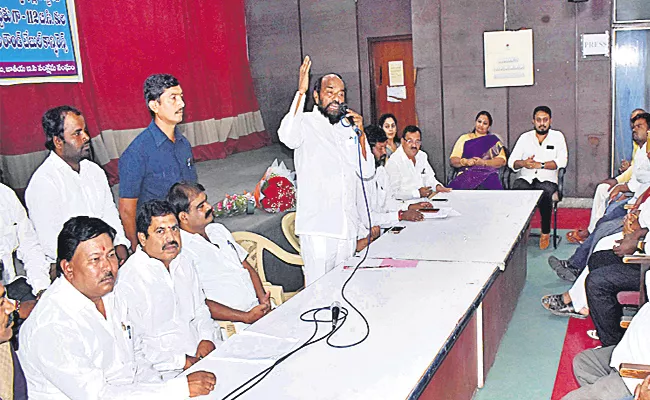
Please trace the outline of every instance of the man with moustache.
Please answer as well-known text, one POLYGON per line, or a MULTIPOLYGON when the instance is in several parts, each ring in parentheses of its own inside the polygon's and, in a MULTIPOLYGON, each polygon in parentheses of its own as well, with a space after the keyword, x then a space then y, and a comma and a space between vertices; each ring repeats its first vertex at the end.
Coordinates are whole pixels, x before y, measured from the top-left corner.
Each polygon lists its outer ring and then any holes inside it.
POLYGON ((306 56, 300 68, 298 89, 288 113, 283 119, 278 132, 280 140, 294 151, 294 160, 297 176, 297 211, 295 229, 301 243, 301 253, 304 263, 305 284, 308 285, 354 254, 359 223, 357 203, 364 200, 358 196, 361 176, 368 178, 374 174, 374 158, 368 154, 370 150, 363 131, 363 118, 355 112, 342 107, 346 100, 345 83, 339 74, 329 73, 317 79, 312 95, 316 105, 310 113, 303 111, 309 85, 310 57, 306 56), (351 127, 350 120, 355 123, 351 127))
POLYGON ((538 202, 538 207, 541 217, 541 234, 539 246, 542 250, 548 248, 550 241, 550 231, 552 211, 552 196, 558 189, 558 169, 566 167, 568 159, 567 149, 564 135, 559 131, 551 129, 552 116, 551 109, 546 106, 539 106, 534 109, 533 120, 534 130, 523 133, 517 141, 508 161, 508 166, 516 172, 520 172, 520 177, 513 183, 513 190, 543 190, 542 196, 538 202))
POLYGON ((247 253, 235 240, 229 230, 221 224, 213 222, 213 208, 208 202, 204 187, 197 183, 177 183, 170 189, 167 199, 174 209, 181 229, 182 253, 192 259, 207 300, 207 304, 213 319, 234 322, 238 332, 264 316, 271 310, 270 293, 265 292, 260 277, 253 267, 246 261, 247 253))
MULTIPOLYGON (((48 110, 42 117, 42 123, 46 139, 45 145, 50 154, 32 176, 25 192, 25 199, 29 215, 48 262, 52 263, 56 260, 57 237, 65 222, 72 217, 83 215, 99 218, 105 221, 117 232, 115 237, 116 251, 121 263, 129 256, 127 248, 131 245, 125 235, 105 173, 98 165, 91 161, 91 150, 90 139, 84 117, 80 111, 72 107, 65 105, 48 110)), ((49 276, 43 271, 41 281, 49 282, 49 276)), ((40 285, 39 292, 46 288, 40 285)))
POLYGON ((428 197, 435 192, 449 193, 452 189, 447 188, 438 181, 435 176, 435 172, 428 161, 428 157, 426 153, 420 150, 421 146, 421 132, 418 127, 411 125, 404 128, 402 140, 402 145, 391 157, 387 163, 386 168, 391 184, 391 189, 397 199, 405 200, 428 197))
POLYGON ((79 216, 66 222, 58 238, 58 254, 57 269, 60 276, 42 297, 32 314, 21 329, 21 346, 19 354, 25 371, 30 399, 181 399, 209 394, 217 381, 212 373, 201 371, 164 382, 161 375, 142 356, 137 347, 140 332, 132 327, 126 304, 114 295, 113 290, 118 274, 118 263, 113 242, 115 230, 98 218, 79 216))
POLYGON ((121 268, 119 281, 116 287, 116 295, 127 304, 132 325, 140 336, 138 349, 151 364, 162 373, 164 379, 174 377, 214 350, 218 332, 214 326, 196 270, 191 259, 181 253, 180 228, 173 209, 167 201, 159 200, 151 200, 141 205, 138 211, 136 225, 139 245, 136 251, 121 268))
POLYGON ((119 191, 119 212, 127 235, 134 251, 138 242, 136 235, 136 215, 137 207, 147 201, 154 199, 164 199, 169 189, 174 183, 182 181, 197 182, 197 176, 190 143, 178 130, 177 125, 182 121, 185 106, 182 89, 177 79, 170 74, 156 74, 148 77, 144 84, 144 95, 147 106, 152 117, 152 121, 147 128, 136 137, 122 154, 119 161, 120 186, 119 191))

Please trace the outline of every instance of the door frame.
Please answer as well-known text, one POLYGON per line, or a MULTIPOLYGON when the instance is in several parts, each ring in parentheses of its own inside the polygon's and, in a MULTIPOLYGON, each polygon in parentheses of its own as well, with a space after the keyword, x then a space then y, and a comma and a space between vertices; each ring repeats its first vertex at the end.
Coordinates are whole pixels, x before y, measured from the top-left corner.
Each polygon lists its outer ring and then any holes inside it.
POLYGON ((375 90, 374 86, 375 78, 374 73, 375 69, 373 53, 373 44, 378 42, 391 41, 401 41, 410 40, 412 44, 412 34, 407 34, 405 35, 382 36, 378 37, 370 37, 367 39, 368 43, 369 70, 370 80, 370 94, 371 116, 371 120, 374 125, 378 122, 379 115, 376 115, 376 107, 375 90))

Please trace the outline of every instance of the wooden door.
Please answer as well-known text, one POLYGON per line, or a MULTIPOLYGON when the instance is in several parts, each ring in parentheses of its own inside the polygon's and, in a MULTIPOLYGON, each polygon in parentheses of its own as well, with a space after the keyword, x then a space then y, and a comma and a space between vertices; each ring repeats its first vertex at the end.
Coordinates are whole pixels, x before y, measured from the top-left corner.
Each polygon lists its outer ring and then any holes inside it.
POLYGON ((399 135, 407 125, 417 125, 417 119, 415 109, 415 77, 413 64, 412 41, 411 36, 401 36, 401 37, 369 39, 369 55, 370 59, 372 116, 373 122, 377 123, 380 116, 385 113, 393 113, 398 120, 398 131, 399 135), (404 79, 400 78, 400 61, 404 79))

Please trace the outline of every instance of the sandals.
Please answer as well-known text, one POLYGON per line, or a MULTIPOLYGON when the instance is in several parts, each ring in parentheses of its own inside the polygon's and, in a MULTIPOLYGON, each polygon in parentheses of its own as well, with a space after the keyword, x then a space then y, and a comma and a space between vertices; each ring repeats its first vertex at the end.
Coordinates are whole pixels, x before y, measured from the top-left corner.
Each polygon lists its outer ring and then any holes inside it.
POLYGON ((562 297, 562 294, 555 294, 553 295, 549 295, 543 296, 541 300, 542 306, 553 314, 559 316, 565 316, 572 317, 585 320, 586 316, 581 314, 575 310, 572 303, 564 304, 562 297))
POLYGON ((570 243, 577 244, 582 244, 588 238, 589 234, 590 233, 586 230, 577 229, 572 231, 571 231, 566 234, 567 241, 570 243))

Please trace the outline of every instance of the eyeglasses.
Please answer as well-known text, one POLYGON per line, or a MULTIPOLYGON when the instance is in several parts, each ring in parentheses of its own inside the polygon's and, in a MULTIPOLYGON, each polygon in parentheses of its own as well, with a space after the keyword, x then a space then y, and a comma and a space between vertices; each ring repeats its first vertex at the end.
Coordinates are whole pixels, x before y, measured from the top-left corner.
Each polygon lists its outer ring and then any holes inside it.
POLYGON ((404 141, 409 144, 412 144, 421 145, 422 141, 421 140, 407 139, 404 141))

